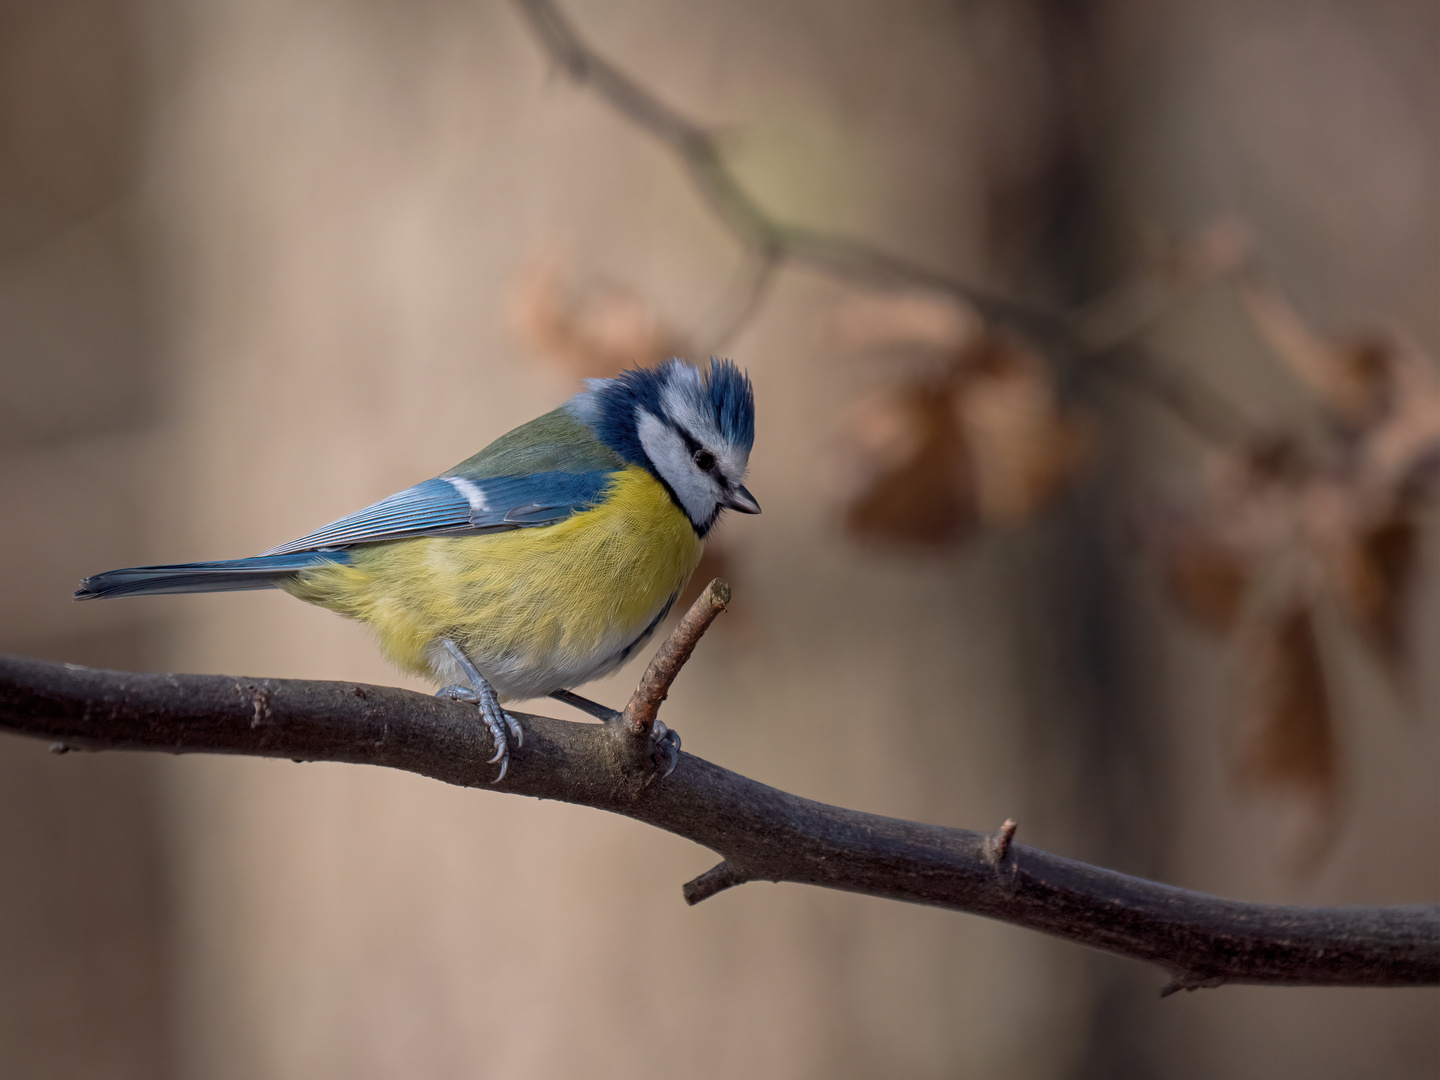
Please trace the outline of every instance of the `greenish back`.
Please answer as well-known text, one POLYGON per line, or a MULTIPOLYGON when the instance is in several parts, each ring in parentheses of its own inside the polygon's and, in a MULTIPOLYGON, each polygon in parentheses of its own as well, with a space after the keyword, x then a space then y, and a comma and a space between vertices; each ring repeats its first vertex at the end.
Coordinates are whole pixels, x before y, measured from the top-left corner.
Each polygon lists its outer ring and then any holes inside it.
POLYGON ((618 470, 625 466, 623 459, 594 437, 592 431, 561 407, 534 419, 499 437, 482 450, 442 475, 480 479, 548 472, 580 473, 618 470))

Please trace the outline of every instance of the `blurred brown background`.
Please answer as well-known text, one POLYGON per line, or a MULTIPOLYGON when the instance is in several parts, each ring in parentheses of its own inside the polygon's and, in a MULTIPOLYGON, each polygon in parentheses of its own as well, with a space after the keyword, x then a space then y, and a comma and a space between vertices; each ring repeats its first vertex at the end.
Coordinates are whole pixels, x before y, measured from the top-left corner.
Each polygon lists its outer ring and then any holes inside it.
MULTIPOLYGON (((1341 632, 1323 636, 1340 773, 1337 820, 1322 857, 1298 869, 1278 795, 1246 791, 1226 763, 1237 649, 1179 619, 1131 525, 1150 490, 1195 488, 1207 448, 1149 402, 1071 373, 1060 390, 1084 404, 1099 445, 1085 471, 1039 514, 923 553, 846 533, 846 449, 856 402, 926 367, 923 358, 846 344, 835 320, 867 298, 814 272, 782 270, 756 314, 730 340, 706 341, 743 271, 742 253, 658 146, 550 68, 514 7, 499 2, 7 0, 0 21, 0 649, 98 666, 396 682, 362 629, 274 592, 71 605, 78 577, 115 566, 249 555, 443 469, 574 391, 576 374, 524 319, 537 264, 578 283, 611 282, 705 351, 717 345, 750 369, 760 405, 751 485, 766 513, 725 524, 719 540, 737 599, 684 674, 665 713, 692 751, 794 792, 866 810, 979 829, 1016 816, 1023 842, 1205 891, 1254 900, 1326 904, 1440 900, 1440 625, 1434 509, 1421 514, 1420 572, 1406 579, 1413 665, 1395 681, 1341 632)), ((53 756, 37 743, 0 739, 0 1077, 942 1077, 1432 1077, 1440 1073, 1440 993, 1230 987, 1158 1000, 1159 972, 974 918, 797 887, 749 885, 687 910, 678 885, 711 864, 710 853, 632 822, 359 768, 244 760, 53 756)), ((664 4, 620 0, 569 5, 591 42, 679 108, 720 131, 729 161, 774 214, 855 235, 1000 292, 1063 308, 1144 276, 1166 244, 1226 217, 1244 223, 1271 280, 1321 334, 1398 327, 1433 358, 1440 350, 1440 14, 1434 2, 1061 2, 664 4)), ((1145 340, 1271 426, 1305 427, 1311 406, 1221 284, 1166 303, 1145 340)), ((637 674, 633 667, 588 693, 615 703, 637 674)))

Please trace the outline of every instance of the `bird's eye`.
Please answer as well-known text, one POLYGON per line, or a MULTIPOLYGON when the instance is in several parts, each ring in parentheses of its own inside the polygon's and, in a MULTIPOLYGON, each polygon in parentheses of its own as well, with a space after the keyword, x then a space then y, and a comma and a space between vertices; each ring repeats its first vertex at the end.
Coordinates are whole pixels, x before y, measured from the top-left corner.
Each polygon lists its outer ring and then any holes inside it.
POLYGON ((700 449, 695 452, 692 460, 699 469, 705 472, 708 472, 713 469, 716 463, 716 459, 713 453, 705 449, 700 449))

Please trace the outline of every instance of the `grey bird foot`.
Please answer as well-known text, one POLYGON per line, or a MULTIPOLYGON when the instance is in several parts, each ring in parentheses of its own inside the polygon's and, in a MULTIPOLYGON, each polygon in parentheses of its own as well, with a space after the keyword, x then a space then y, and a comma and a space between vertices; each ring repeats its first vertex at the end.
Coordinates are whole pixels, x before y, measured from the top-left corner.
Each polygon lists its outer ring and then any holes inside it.
POLYGON ((578 710, 606 723, 611 723, 620 721, 622 714, 608 707, 584 697, 569 690, 562 689, 549 693, 551 698, 567 704, 578 710))
POLYGON ((491 783, 502 781, 508 768, 510 753, 509 739, 513 738, 516 748, 523 747, 523 730, 517 721, 502 708, 493 690, 483 684, 478 689, 454 684, 443 688, 435 695, 440 698, 477 705, 480 715, 491 735, 495 748, 495 754, 487 763, 500 763, 499 773, 491 783))
MULTIPOLYGON (((656 718, 652 726, 650 736, 650 758, 660 772, 662 779, 669 776, 676 766, 681 743, 680 735, 656 718)), ((558 690, 551 693, 549 697, 563 702, 608 724, 618 723, 623 714, 568 690, 558 690)))
POLYGON ((500 763, 500 771, 491 784, 502 781, 508 768, 510 752, 509 738, 513 738, 517 749, 523 746, 523 731, 518 722, 501 707, 495 690, 479 671, 461 647, 453 639, 443 638, 438 643, 453 658, 470 682, 471 686, 449 685, 439 691, 437 696, 475 704, 492 737, 496 753, 487 763, 500 763))
POLYGON ((681 745, 681 738, 677 732, 669 728, 657 718, 653 723, 650 735, 650 758, 660 772, 660 779, 668 777, 674 770, 677 764, 681 745))

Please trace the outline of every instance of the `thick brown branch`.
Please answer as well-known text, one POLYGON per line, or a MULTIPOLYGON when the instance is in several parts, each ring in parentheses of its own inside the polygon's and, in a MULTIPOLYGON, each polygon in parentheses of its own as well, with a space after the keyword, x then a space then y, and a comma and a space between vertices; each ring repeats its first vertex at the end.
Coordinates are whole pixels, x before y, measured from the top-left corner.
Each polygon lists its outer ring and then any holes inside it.
POLYGON ((660 707, 680 670, 689 659, 700 639, 720 612, 725 610, 731 599, 730 585, 717 577, 712 580, 675 627, 652 659, 624 711, 623 720, 625 730, 637 737, 648 737, 660 707))
POLYGON ((973 912, 1162 966, 1178 988, 1234 982, 1310 985, 1422 986, 1440 982, 1440 905, 1316 908, 1245 904, 1148 882, 1009 842, 997 861, 997 844, 980 833, 897 820, 824 805, 776 790, 684 753, 668 779, 636 774, 631 754, 617 752, 617 725, 580 724, 521 714, 527 736, 504 781, 492 788, 489 738, 469 707, 394 688, 327 682, 116 673, 15 658, 0 658, 0 728, 85 750, 119 749, 222 753, 360 763, 399 768, 450 783, 561 800, 622 814, 693 840, 720 854, 726 863, 692 883, 693 900, 740 881, 761 880, 803 883, 973 912))

